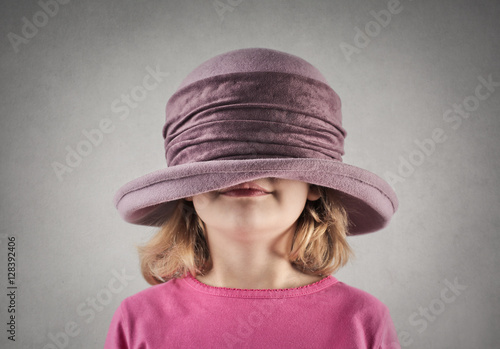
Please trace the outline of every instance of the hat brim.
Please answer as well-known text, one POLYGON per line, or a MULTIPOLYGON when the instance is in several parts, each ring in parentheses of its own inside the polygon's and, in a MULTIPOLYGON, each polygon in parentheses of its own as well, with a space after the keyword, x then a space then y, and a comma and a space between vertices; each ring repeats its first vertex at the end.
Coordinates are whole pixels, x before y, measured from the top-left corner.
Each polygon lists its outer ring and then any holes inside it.
POLYGON ((179 199, 220 189, 256 179, 271 177, 297 180, 334 189, 343 193, 342 201, 347 211, 351 223, 350 234, 355 235, 377 231, 386 226, 397 209, 398 203, 396 194, 387 182, 373 173, 358 167, 333 160, 309 158, 262 158, 264 159, 222 160, 189 163, 165 168, 147 174, 129 182, 122 186, 115 195, 114 203, 122 218, 128 223, 150 226, 159 226, 170 217, 179 199))

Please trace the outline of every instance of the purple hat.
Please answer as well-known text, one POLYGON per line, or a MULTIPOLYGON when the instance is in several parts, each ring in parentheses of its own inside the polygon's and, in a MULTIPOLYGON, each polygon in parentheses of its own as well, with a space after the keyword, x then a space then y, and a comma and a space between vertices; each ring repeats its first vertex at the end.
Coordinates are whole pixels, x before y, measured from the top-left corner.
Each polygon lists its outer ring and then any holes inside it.
POLYGON ((179 199, 232 186, 261 178, 272 177, 297 180, 330 188, 340 191, 352 225, 350 234, 363 234, 381 229, 388 223, 398 206, 396 194, 385 180, 368 171, 342 162, 344 139, 347 133, 342 127, 341 102, 339 97, 316 68, 297 56, 274 50, 259 48, 247 48, 228 52, 207 60, 188 75, 168 101, 166 108, 166 122, 162 130, 167 167, 151 172, 123 185, 114 196, 114 203, 123 219, 130 223, 158 227, 170 217, 179 199))

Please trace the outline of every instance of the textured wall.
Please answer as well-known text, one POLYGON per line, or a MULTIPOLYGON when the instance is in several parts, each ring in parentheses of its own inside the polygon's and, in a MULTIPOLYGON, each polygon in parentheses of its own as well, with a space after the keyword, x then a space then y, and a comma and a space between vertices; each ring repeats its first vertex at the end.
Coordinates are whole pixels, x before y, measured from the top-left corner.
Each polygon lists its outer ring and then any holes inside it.
POLYGON ((499 3, 495 1, 367 1, 308 1, 220 0, 226 7, 216 9, 212 1, 96 1, 40 0, 3 3, 1 14, 0 154, 1 158, 0 303, 2 311, 9 307, 7 257, 9 238, 15 237, 16 342, 8 341, 9 313, 1 311, 1 348, 101 348, 113 313, 122 299, 149 286, 140 277, 134 245, 150 237, 155 229, 123 223, 111 202, 117 188, 134 178, 165 166, 161 133, 165 103, 187 73, 204 60, 228 50, 247 47, 268 47, 301 56, 319 68, 343 100, 344 125, 348 132, 344 161, 370 170, 392 182, 402 205, 390 225, 378 233, 350 238, 358 258, 336 274, 340 280, 374 294, 390 308, 403 348, 492 348, 500 346, 499 214, 500 88, 499 3), (149 91, 139 88, 150 74, 156 83, 149 91), (85 141, 94 134, 94 144, 85 141))

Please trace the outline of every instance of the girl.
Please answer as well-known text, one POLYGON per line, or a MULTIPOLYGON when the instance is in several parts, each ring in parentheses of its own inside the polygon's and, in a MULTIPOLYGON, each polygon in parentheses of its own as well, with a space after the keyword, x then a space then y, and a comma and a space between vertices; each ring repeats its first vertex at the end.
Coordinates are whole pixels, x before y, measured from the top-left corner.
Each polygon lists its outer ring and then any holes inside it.
POLYGON ((153 286, 123 300, 112 319, 104 348, 391 348, 400 348, 395 330, 388 308, 374 296, 338 281, 332 274, 347 262, 352 253, 346 236, 374 232, 386 226, 399 205, 395 193, 385 181, 371 172, 342 162, 343 143, 346 133, 341 124, 340 99, 317 69, 299 57, 269 49, 252 48, 227 52, 204 62, 187 76, 167 104, 163 134, 168 167, 143 176, 124 185, 115 195, 115 205, 126 222, 160 227, 158 233, 145 245, 139 247, 142 275, 153 286))

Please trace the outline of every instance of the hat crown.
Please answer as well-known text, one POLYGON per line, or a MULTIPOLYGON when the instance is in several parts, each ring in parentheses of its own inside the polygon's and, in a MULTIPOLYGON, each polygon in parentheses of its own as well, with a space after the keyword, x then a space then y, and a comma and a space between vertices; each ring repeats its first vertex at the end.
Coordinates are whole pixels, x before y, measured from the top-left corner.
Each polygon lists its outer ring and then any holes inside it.
POLYGON ((318 69, 305 60, 297 56, 287 53, 275 50, 263 48, 247 48, 227 52, 209 59, 201 64, 186 76, 179 87, 180 89, 196 81, 214 76, 232 73, 259 72, 279 72, 299 75, 320 81, 328 85, 328 82, 318 69))
POLYGON ((239 159, 286 158, 312 158, 342 161, 344 139, 347 132, 342 128, 341 100, 316 68, 301 58, 278 51, 258 48, 232 51, 212 58, 200 65, 184 79, 180 87, 167 102, 166 121, 163 131, 166 160, 169 167, 194 162, 239 159))

